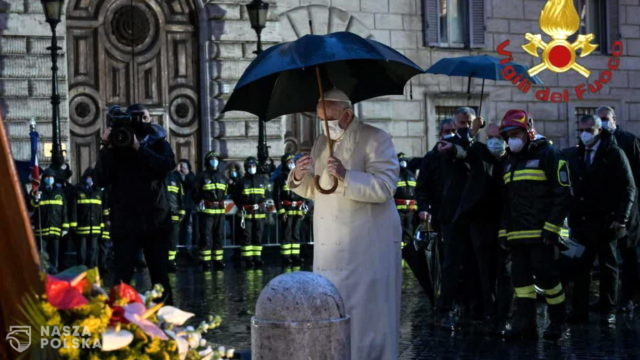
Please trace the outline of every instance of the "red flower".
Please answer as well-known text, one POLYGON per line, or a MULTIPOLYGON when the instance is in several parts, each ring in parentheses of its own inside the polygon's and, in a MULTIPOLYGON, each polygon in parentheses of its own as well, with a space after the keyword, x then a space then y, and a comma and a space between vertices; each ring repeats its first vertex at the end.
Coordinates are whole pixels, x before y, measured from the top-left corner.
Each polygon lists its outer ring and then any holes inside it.
POLYGON ((124 283, 119 283, 121 284, 115 286, 111 289, 109 297, 111 304, 118 300, 125 300, 125 305, 132 302, 143 303, 137 291, 131 286, 124 283))
POLYGON ((112 309, 112 315, 110 319, 110 325, 114 327, 117 323, 121 323, 125 324, 130 322, 125 318, 125 311, 123 307, 121 306, 113 306, 112 309))
POLYGON ((48 274, 45 287, 47 298, 50 304, 60 310, 72 309, 90 303, 82 294, 82 287, 81 283, 74 285, 67 281, 58 279, 48 274))

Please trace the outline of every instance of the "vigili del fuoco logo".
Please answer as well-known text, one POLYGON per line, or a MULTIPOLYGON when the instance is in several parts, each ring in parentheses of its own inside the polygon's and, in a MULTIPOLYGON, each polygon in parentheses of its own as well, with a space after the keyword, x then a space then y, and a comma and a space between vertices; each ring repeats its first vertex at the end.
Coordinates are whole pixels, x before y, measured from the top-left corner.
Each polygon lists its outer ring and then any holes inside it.
MULTIPOLYGON (((528 70, 528 74, 517 72, 513 66, 508 65, 502 70, 501 74, 504 79, 513 83, 522 93, 529 93, 532 83, 529 77, 534 76, 544 71, 550 71, 558 73, 573 71, 583 76, 587 81, 576 86, 572 89, 564 89, 560 91, 553 91, 549 88, 544 88, 535 92, 535 96, 538 100, 554 102, 567 102, 571 100, 583 100, 588 93, 598 93, 613 77, 615 71, 620 67, 620 58, 623 52, 623 45, 621 41, 615 41, 611 46, 611 56, 608 61, 607 69, 600 72, 596 78, 589 80, 594 74, 587 68, 579 63, 578 58, 583 58, 588 56, 599 47, 591 42, 595 40, 595 34, 579 34, 573 42, 569 42, 568 38, 575 34, 580 29, 580 18, 572 0, 548 0, 541 12, 539 20, 540 29, 552 39, 545 43, 541 34, 526 33, 524 37, 529 42, 521 46, 527 53, 536 58, 541 58, 540 62, 528 70)), ((505 58, 501 62, 505 64, 513 60, 512 53, 507 50, 511 40, 507 40, 498 45, 497 52, 505 58)))

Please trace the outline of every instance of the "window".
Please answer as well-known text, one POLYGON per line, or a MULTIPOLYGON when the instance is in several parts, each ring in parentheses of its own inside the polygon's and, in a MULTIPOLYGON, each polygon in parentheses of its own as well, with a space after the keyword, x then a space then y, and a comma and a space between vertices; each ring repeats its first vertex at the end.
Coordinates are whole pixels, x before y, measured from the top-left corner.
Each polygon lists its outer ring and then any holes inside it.
MULTIPOLYGON (((612 43, 619 38, 619 23, 618 0, 575 0, 577 9, 580 17, 580 34, 594 34, 595 38, 594 43, 599 45, 595 52, 604 54, 609 53, 612 43)), ((574 35, 570 39, 571 42, 578 36, 574 35)))
POLYGON ((576 107, 575 109, 576 123, 585 115, 592 115, 596 114, 597 107, 576 107))
POLYGON ((442 47, 459 48, 480 48, 484 46, 484 0, 423 0, 424 24, 423 23, 424 33, 425 45, 442 47))

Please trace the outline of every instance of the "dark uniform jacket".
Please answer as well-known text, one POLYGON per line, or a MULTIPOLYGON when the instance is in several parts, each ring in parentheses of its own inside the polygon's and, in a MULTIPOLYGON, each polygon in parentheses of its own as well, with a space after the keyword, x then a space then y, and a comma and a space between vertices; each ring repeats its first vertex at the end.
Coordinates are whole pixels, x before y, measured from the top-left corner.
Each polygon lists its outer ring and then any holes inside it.
POLYGON ((407 168, 401 168, 400 170, 399 179, 397 183, 396 194, 395 192, 394 198, 396 201, 396 206, 398 210, 403 211, 413 211, 417 210, 417 205, 415 204, 416 196, 416 188, 417 182, 415 176, 412 171, 407 168), (397 200, 409 200, 413 202, 409 204, 403 203, 397 200))
POLYGON ((228 181, 221 170, 213 170, 207 164, 207 169, 199 174, 196 178, 193 193, 193 198, 196 203, 200 203, 200 201, 204 201, 204 209, 198 210, 202 213, 214 215, 225 214, 224 200, 228 189, 228 181))
POLYGON ((62 235, 62 231, 69 229, 66 201, 63 191, 54 184, 52 187, 40 186, 41 195, 39 201, 36 201, 35 196, 31 194, 30 204, 33 211, 32 221, 35 229, 35 235, 49 236, 58 237, 62 235))
POLYGON ((502 223, 500 235, 507 238, 508 244, 533 243, 541 243, 543 237, 553 239, 564 233, 562 226, 568 213, 570 202, 570 182, 567 163, 545 138, 532 141, 519 154, 509 154, 504 166, 503 175, 503 181, 505 190, 502 223))
POLYGON ((196 209, 194 198, 195 184, 195 180, 196 176, 191 172, 183 177, 180 175, 181 182, 184 194, 183 201, 183 205, 184 209, 191 212, 196 209))
POLYGON ((255 216, 255 218, 266 218, 266 211, 264 203, 268 196, 267 192, 269 185, 269 180, 267 176, 259 174, 251 175, 247 173, 244 177, 239 180, 235 188, 234 201, 241 212, 243 209, 249 214, 259 214, 259 216, 255 216), (258 209, 251 209, 252 205, 258 205, 258 209))
POLYGON ((150 133, 141 142, 140 147, 137 151, 132 148, 115 148, 104 147, 100 150, 94 174, 94 180, 99 187, 110 187, 110 208, 111 232, 130 231, 137 231, 144 232, 161 227, 170 227, 170 212, 166 196, 164 181, 167 174, 174 169, 176 165, 173 152, 169 143, 165 140, 166 132, 159 126, 154 124, 150 133))
POLYGON ((418 207, 418 211, 428 211, 432 216, 432 223, 437 227, 439 222, 440 206, 442 199, 442 178, 440 154, 438 152, 436 147, 426 154, 422 161, 419 174, 416 183, 415 193, 418 207))
POLYGON ((565 156, 569 164, 573 196, 569 216, 569 226, 573 229, 607 229, 614 220, 625 225, 629 219, 632 207, 636 198, 636 189, 632 172, 625 154, 617 145, 615 139, 606 131, 600 135, 599 144, 591 165, 587 165, 585 161, 586 155, 585 146, 581 145, 565 150, 565 156))
POLYGON ((77 185, 76 190, 75 200, 72 208, 71 221, 70 225, 72 230, 78 235, 101 235, 105 227, 104 220, 104 212, 106 205, 104 195, 104 191, 100 188, 94 185, 88 187, 85 185, 77 185))
POLYGON ((286 214, 289 215, 305 215, 301 209, 305 199, 298 195, 290 189, 287 183, 289 172, 283 170, 275 180, 274 183, 274 201, 280 215, 286 214))
POLYGON ((171 213, 171 218, 172 222, 180 222, 185 213, 183 205, 184 192, 182 186, 180 173, 174 170, 168 174, 165 180, 167 202, 171 213))
POLYGON ((628 237, 627 246, 637 246, 640 236, 640 210, 638 206, 639 202, 640 188, 640 139, 631 133, 617 127, 613 134, 619 147, 623 150, 627 157, 634 179, 636 187, 636 193, 635 206, 633 206, 629 221, 627 224, 627 229, 628 237))

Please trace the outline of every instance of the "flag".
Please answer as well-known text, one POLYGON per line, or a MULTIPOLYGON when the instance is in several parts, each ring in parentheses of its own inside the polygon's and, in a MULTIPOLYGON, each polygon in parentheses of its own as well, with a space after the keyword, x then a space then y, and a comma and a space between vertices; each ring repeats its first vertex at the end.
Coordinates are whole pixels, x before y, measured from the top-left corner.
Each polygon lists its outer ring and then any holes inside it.
POLYGON ((38 159, 38 143, 39 135, 35 128, 35 122, 32 122, 30 134, 31 146, 31 176, 30 174, 32 188, 32 192, 38 191, 40 183, 40 169, 38 159))

